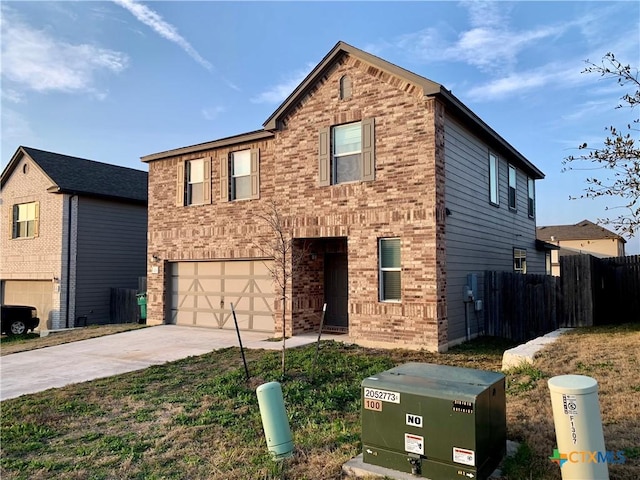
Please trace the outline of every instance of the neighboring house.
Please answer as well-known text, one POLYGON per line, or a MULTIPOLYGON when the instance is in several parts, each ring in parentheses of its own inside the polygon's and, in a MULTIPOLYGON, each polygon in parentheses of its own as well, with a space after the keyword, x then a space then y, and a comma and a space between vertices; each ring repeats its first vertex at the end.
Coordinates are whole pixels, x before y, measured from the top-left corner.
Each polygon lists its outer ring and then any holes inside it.
POLYGON ((138 277, 145 276, 146 263, 147 207, 147 172, 20 146, 1 175, 2 214, 2 263, 0 273, 3 304, 25 304, 37 307, 40 318, 40 329, 57 329, 78 326, 78 317, 86 317, 88 323, 110 323, 110 287, 138 288, 138 277))
POLYGON ((560 248, 551 252, 551 275, 560 276, 559 257, 566 255, 589 254, 601 258, 625 256, 625 248, 626 240, 619 235, 593 223, 588 220, 584 220, 574 225, 566 225, 544 226, 538 227, 536 233, 539 240, 555 245, 560 248))
POLYGON ((298 250, 306 252, 289 285, 286 328, 288 336, 318 329, 323 302, 328 302, 325 323, 330 330, 347 332, 351 340, 366 345, 415 347, 441 351, 479 333, 483 327, 482 304, 472 302, 464 285, 474 285, 473 300, 483 299, 483 271, 492 270, 544 273, 545 252, 535 248, 535 182, 544 174, 442 86, 340 41, 257 131, 142 157, 149 166, 149 226, 148 321, 233 329, 230 304, 234 304, 241 327, 281 335, 280 302, 267 267, 270 263, 261 249, 275 236, 256 215, 275 201, 298 250))

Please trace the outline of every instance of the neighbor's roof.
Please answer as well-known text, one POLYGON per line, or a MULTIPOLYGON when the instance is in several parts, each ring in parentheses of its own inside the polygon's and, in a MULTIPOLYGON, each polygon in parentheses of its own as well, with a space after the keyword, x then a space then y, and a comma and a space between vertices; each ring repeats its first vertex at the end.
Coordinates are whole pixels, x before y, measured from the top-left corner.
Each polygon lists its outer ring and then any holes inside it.
POLYGON ((379 70, 380 75, 389 74, 405 79, 421 88, 425 97, 435 96, 444 102, 450 112, 462 119, 465 125, 486 141, 492 148, 509 156, 529 175, 535 179, 544 179, 544 173, 540 170, 467 107, 448 90, 439 84, 350 45, 340 41, 334 47, 263 124, 264 132, 256 131, 219 140, 148 155, 141 158, 142 161, 156 160, 186 153, 190 153, 249 140, 269 137, 267 133, 278 129, 280 125, 280 120, 306 96, 320 79, 346 54, 357 57, 361 59, 379 70))
POLYGON ((536 229, 536 235, 538 239, 546 241, 587 240, 612 239, 617 239, 626 244, 625 239, 619 235, 593 223, 586 219, 574 225, 541 226, 536 229))
POLYGON ((20 160, 26 155, 37 165, 53 184, 48 190, 53 193, 64 193, 90 196, 108 199, 118 199, 147 204, 148 176, 147 172, 129 168, 66 155, 41 150, 29 147, 20 146, 1 175, 1 184, 4 185, 20 160))

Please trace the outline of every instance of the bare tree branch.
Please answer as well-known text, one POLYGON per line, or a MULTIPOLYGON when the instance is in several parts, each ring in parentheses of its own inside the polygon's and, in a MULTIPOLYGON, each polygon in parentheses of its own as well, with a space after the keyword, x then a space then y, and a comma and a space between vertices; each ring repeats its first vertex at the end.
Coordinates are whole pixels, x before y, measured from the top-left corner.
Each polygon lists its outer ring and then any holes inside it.
POLYGON ((261 243, 254 243, 255 247, 266 257, 272 259, 272 264, 265 262, 265 265, 279 290, 282 304, 281 320, 282 324, 282 376, 284 380, 286 369, 285 355, 286 347, 286 312, 287 288, 295 271, 306 254, 307 248, 306 244, 296 248, 291 228, 283 215, 281 206, 273 199, 265 208, 265 210, 255 213, 255 217, 267 225, 271 235, 269 239, 261 243))
MULTIPOLYGON (((620 204, 605 209, 623 211, 616 217, 597 218, 598 223, 612 226, 616 232, 622 235, 634 236, 640 224, 640 147, 638 134, 639 130, 636 126, 640 124, 640 118, 636 117, 633 121, 622 128, 610 126, 605 129, 608 133, 601 147, 593 148, 584 143, 577 148, 584 152, 578 156, 570 155, 563 160, 563 171, 576 170, 603 170, 603 177, 591 177, 586 179, 587 186, 582 195, 569 197, 573 199, 584 198, 613 197, 624 201, 620 204), (574 162, 588 162, 595 166, 586 168, 574 167, 574 162)), ((615 79, 619 86, 632 89, 621 97, 621 101, 615 108, 633 108, 640 103, 640 85, 638 69, 621 63, 612 53, 606 53, 600 65, 589 62, 583 73, 595 73, 602 77, 615 79)))

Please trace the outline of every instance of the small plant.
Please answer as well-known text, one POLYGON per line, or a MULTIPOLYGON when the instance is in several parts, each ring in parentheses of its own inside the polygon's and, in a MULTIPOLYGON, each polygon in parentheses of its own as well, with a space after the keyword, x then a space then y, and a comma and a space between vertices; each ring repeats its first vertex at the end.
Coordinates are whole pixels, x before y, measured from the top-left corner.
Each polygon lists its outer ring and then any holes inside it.
POLYGON ((507 386, 506 390, 508 395, 518 395, 531 390, 535 388, 539 380, 546 378, 546 375, 539 369, 528 363, 524 362, 524 363, 507 371, 507 386))
POLYGON ((513 456, 509 456, 505 458, 502 464, 502 473, 507 479, 520 480, 528 479, 533 477, 532 466, 532 462, 534 458, 534 453, 525 441, 519 445, 519 446, 516 452, 513 456))

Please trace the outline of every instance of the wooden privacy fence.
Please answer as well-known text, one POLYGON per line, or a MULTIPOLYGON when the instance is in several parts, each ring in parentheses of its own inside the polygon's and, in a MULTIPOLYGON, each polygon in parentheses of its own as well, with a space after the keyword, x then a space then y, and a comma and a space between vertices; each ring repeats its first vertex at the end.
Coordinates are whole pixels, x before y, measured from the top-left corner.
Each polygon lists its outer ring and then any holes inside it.
POLYGON ((485 318, 485 331, 487 335, 503 337, 516 341, 525 341, 558 328, 557 306, 558 302, 558 283, 556 277, 544 275, 518 274, 511 272, 504 272, 486 271, 484 277, 485 306, 484 310, 485 318))
POLYGON ((115 288, 111 288, 110 304, 111 320, 112 323, 133 323, 138 322, 139 316, 139 307, 137 304, 137 290, 133 289, 115 288))
POLYGON ((503 272, 487 271, 484 276, 485 303, 484 308, 486 334, 508 338, 517 341, 524 341, 549 332, 559 327, 576 327, 640 321, 640 255, 600 259, 585 254, 560 257, 560 277, 503 272))
POLYGON ((561 326, 572 327, 622 323, 640 320, 640 255, 599 259, 589 255, 577 255, 560 257, 562 290, 563 296, 561 326))
POLYGON ((123 288, 111 288, 110 301, 110 317, 111 323, 132 323, 140 321, 140 308, 137 302, 137 294, 146 292, 147 288, 147 277, 138 277, 138 290, 123 288))

